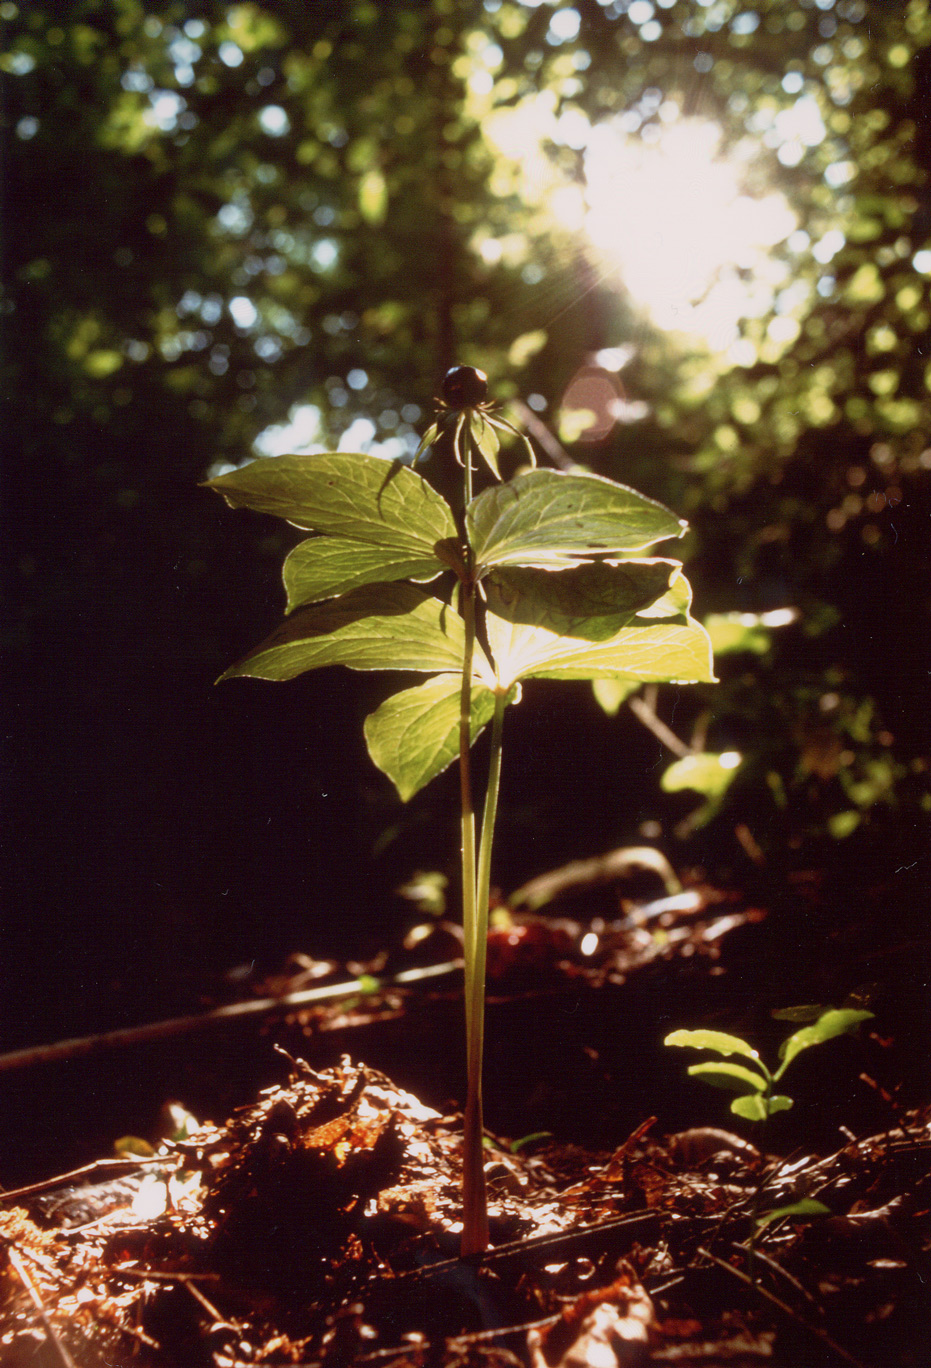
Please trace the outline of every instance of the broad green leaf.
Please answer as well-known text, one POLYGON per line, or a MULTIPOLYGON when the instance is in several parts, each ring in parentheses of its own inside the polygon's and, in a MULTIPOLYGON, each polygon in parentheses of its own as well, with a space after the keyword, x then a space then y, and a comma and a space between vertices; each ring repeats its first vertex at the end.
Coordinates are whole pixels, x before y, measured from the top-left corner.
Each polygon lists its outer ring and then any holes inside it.
MULTIPOLYGON (((458 756, 461 676, 449 673, 441 675, 390 697, 365 720, 364 731, 369 753, 373 761, 394 783, 402 800, 407 801, 449 765, 458 756)), ((494 695, 485 685, 476 684, 472 691, 471 733, 473 743, 494 713, 494 695)))
POLYGON ((671 579, 682 569, 677 562, 656 559, 613 562, 590 562, 546 570, 533 567, 500 567, 492 571, 484 582, 489 610, 508 623, 544 628, 556 635, 596 642, 610 640, 643 608, 652 604, 666 592, 671 579))
POLYGON ((680 1029, 667 1036, 664 1041, 664 1045, 702 1049, 708 1049, 725 1056, 737 1054, 761 1063, 758 1052, 740 1038, 723 1032, 703 1029, 694 1030, 680 1029))
MULTIPOLYGON (((318 667, 340 664, 359 670, 389 669, 436 673, 461 669, 464 646, 464 623, 451 607, 405 583, 366 585, 339 598, 298 610, 246 657, 224 673, 223 679, 240 675, 281 681, 318 667)), ((493 687, 493 677, 483 653, 476 647, 475 674, 493 687)))
POLYGON ((582 556, 641 550, 659 540, 682 535, 687 525, 662 505, 624 486, 598 476, 570 474, 538 469, 518 476, 506 484, 487 489, 471 502, 465 519, 479 574, 495 565, 562 564, 582 556))
POLYGON ((592 680, 592 690, 595 698, 599 705, 608 716, 615 716, 627 698, 640 688, 640 682, 635 680, 625 680, 617 678, 609 678, 592 680))
POLYGON ((716 802, 723 797, 738 772, 741 758, 736 752, 727 752, 722 755, 707 753, 688 755, 672 763, 664 772, 660 781, 661 788, 666 792, 676 792, 685 789, 697 792, 716 802))
POLYGON ((431 559, 437 543, 458 538, 452 512, 443 498, 419 475, 407 467, 366 454, 338 452, 275 457, 259 460, 208 482, 208 486, 220 492, 232 506, 243 506, 287 519, 299 527, 400 552, 412 558, 431 559))
POLYGON ((749 1092, 763 1092, 767 1085, 767 1078, 740 1064, 724 1062, 708 1062, 690 1066, 687 1071, 690 1076, 697 1076, 712 1086, 742 1094, 749 1092))
POLYGON ((283 577, 287 595, 287 612, 304 605, 340 595, 366 584, 407 579, 425 582, 435 578, 440 571, 436 556, 413 558, 404 553, 339 537, 319 536, 307 539, 294 548, 284 562, 283 577))
POLYGON ((788 1038, 782 1045, 779 1052, 782 1063, 775 1077, 781 1077, 785 1070, 795 1057, 805 1049, 851 1031, 861 1022, 875 1016, 872 1012, 860 1009, 842 1009, 827 1010, 813 1025, 804 1028, 788 1038))
POLYGON ((505 687, 522 678, 580 679, 621 678, 637 682, 714 682, 708 637, 700 625, 690 620, 684 623, 648 623, 636 618, 610 638, 598 642, 559 635, 541 627, 511 623, 489 611, 486 618, 487 633, 499 681, 505 687))
POLYGON ((767 1105, 769 1114, 773 1114, 777 1112, 788 1110, 794 1105, 793 1099, 787 1096, 778 1094, 773 1094, 767 1100, 767 1105))
POLYGON ((757 1227, 761 1228, 774 1221, 787 1217, 813 1217, 831 1214, 831 1209, 823 1203, 811 1198, 803 1198, 793 1203, 769 1210, 755 1220, 757 1227))

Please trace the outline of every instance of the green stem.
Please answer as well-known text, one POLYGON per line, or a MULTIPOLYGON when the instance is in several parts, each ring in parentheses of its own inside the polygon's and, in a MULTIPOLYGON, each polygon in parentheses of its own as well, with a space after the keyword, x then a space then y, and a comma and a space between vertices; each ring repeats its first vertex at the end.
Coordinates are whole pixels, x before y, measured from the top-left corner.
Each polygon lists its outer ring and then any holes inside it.
MULTIPOLYGON (((751 1231, 747 1242, 749 1272, 752 1284, 757 1285, 757 1276, 756 1246, 759 1234, 757 1222, 760 1212, 763 1194, 768 1185, 768 1179, 764 1168, 755 1190, 751 1208, 751 1231)), ((765 1166, 765 1140, 767 1135, 770 1112, 769 1103, 775 1079, 770 1075, 763 1098, 766 1106, 766 1114, 760 1124, 759 1137, 759 1149, 761 1160, 765 1166)))
MULTIPOLYGON (((466 575, 461 586, 461 611, 465 627, 462 682, 460 696, 459 757, 461 808, 462 893, 465 973, 465 1004, 468 1089, 464 1125, 463 1156, 463 1218, 462 1257, 481 1254, 488 1245, 487 1203, 484 1174, 483 1131, 481 1092, 482 1010, 476 1011, 476 992, 480 1005, 484 982, 477 983, 477 944, 481 938, 478 925, 475 825, 471 778, 471 730, 472 678, 475 638, 475 586, 472 576, 471 550, 465 544, 466 575)), ((460 421, 454 439, 461 444, 464 472, 464 500, 466 509, 472 497, 471 444, 468 425, 460 421)))
POLYGON ((465 934, 467 1050, 468 1089, 464 1123, 464 1157, 463 1186, 464 1224, 462 1242, 462 1257, 480 1254, 487 1248, 489 1239, 484 1169, 482 1081, 487 934, 489 912, 491 855, 500 781, 502 746, 502 726, 506 695, 499 692, 495 700, 488 779, 482 821, 473 935, 465 934))

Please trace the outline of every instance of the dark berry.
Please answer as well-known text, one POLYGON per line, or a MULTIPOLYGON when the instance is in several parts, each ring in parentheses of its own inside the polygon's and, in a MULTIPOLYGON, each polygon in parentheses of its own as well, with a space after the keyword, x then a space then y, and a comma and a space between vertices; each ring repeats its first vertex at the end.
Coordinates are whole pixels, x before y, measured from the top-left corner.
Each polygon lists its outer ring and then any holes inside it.
POLYGON ((443 391, 444 399, 450 407, 458 409, 475 406, 485 401, 487 394, 487 375, 481 370, 468 366, 455 366, 448 371, 443 382, 443 391))

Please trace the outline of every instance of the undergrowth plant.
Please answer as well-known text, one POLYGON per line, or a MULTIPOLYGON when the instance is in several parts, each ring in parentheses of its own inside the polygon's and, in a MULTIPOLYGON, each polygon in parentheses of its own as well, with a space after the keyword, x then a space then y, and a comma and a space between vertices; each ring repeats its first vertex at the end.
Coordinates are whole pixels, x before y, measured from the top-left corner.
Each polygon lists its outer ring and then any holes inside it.
MULTIPOLYGON (((783 1041, 779 1049, 780 1064, 771 1071, 753 1047, 741 1038, 725 1032, 703 1029, 674 1031, 663 1040, 666 1046, 693 1048, 710 1052, 723 1057, 690 1065, 687 1073, 714 1087, 738 1094, 730 1103, 730 1109, 736 1115, 764 1127, 773 1114, 790 1109, 795 1103, 790 1096, 776 1089, 792 1062, 805 1050, 855 1030, 862 1021, 872 1018, 874 1014, 866 1009, 843 1008, 822 1010, 815 1007, 810 1013, 815 1019, 783 1041), (730 1062, 734 1055, 747 1062, 730 1062)), ((760 1225, 785 1215, 824 1215, 828 1210, 822 1203, 806 1199, 759 1215, 762 1183, 754 1200, 754 1212, 760 1225)), ((807 1009, 789 1009, 790 1013, 805 1013, 807 1009)))
POLYGON ((795 1058, 806 1049, 852 1031, 864 1020, 872 1018, 873 1013, 865 1009, 839 1008, 819 1012, 815 1020, 784 1040, 779 1049, 780 1064, 772 1071, 765 1065, 758 1052, 740 1037, 715 1030, 678 1030, 665 1037, 664 1045, 707 1050, 725 1058, 689 1066, 688 1073, 715 1087, 738 1094, 729 1105, 733 1113, 753 1122, 763 1122, 775 1113, 787 1110, 794 1105, 792 1097, 774 1090, 795 1058), (750 1063, 729 1062, 731 1055, 737 1055, 750 1063))
POLYGON ((642 555, 657 542, 682 537, 687 525, 666 508, 622 485, 592 474, 537 469, 531 445, 488 402, 485 374, 461 365, 447 373, 438 417, 421 444, 452 452, 462 469, 461 498, 451 505, 412 467, 367 454, 334 452, 260 459, 208 482, 228 503, 279 516, 312 534, 289 553, 283 571, 287 602, 284 624, 222 676, 285 680, 317 667, 340 664, 359 670, 411 671, 427 675, 426 681, 391 694, 364 722, 370 757, 407 801, 459 757, 467 1074, 464 1138, 462 1255, 480 1255, 489 1241, 483 1162, 482 1069, 486 945, 493 832, 498 801, 504 709, 519 702, 523 680, 545 678, 687 683, 713 680, 710 639, 690 614, 691 592, 679 561, 642 555), (470 761, 472 744, 490 722, 491 746, 480 838, 477 844, 470 761), (499 466, 499 432, 523 440, 530 466, 503 482, 499 466), (473 495, 478 457, 496 482, 473 495))

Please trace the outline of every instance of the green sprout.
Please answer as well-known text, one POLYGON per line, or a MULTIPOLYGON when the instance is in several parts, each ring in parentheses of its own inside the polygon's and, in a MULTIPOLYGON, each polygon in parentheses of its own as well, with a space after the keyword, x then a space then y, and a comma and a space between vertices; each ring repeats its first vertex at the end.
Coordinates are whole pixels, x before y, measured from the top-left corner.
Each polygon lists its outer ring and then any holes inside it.
POLYGON ((796 1032, 782 1043, 779 1052, 780 1064, 773 1072, 765 1065, 755 1049, 739 1037, 715 1030, 678 1030, 665 1037, 664 1045, 708 1050, 726 1058, 721 1061, 699 1063, 688 1067, 688 1073, 715 1087, 738 1094, 730 1104, 732 1113, 753 1122, 764 1122, 773 1114, 793 1107, 793 1098, 774 1090, 795 1058, 804 1050, 851 1031, 861 1022, 872 1017, 874 1013, 861 1009, 840 1008, 823 1011, 813 1023, 796 1032), (728 1061, 733 1054, 747 1060, 749 1064, 728 1061))
MULTIPOLYGON (((688 1073, 715 1087, 738 1094, 729 1105, 734 1114, 761 1125, 761 1135, 770 1116, 794 1106, 793 1098, 774 1090, 795 1058, 806 1049, 855 1030, 862 1021, 875 1015, 866 1009, 845 1008, 824 1010, 819 1007, 807 1007, 774 1013, 778 1016, 812 1021, 782 1042, 779 1051, 780 1065, 772 1072, 764 1063, 755 1049, 739 1037, 714 1030, 678 1030, 665 1037, 664 1045, 708 1050, 725 1058, 720 1061, 703 1062, 689 1067, 688 1073), (731 1055, 737 1055, 750 1063, 728 1062, 731 1055)), ((807 1197, 767 1210, 762 1207, 763 1194, 772 1182, 771 1176, 764 1175, 755 1192, 752 1205, 753 1230, 747 1247, 751 1256, 755 1253, 757 1237, 766 1225, 786 1217, 806 1219, 830 1214, 828 1206, 807 1197)))
POLYGON ((261 459, 207 482, 231 504, 279 516, 310 533, 284 561, 287 619, 268 638, 222 676, 285 680, 315 668, 339 664, 358 670, 412 671, 429 678, 391 695, 364 722, 369 755, 407 801, 458 758, 460 779, 467 1081, 463 1152, 463 1257, 481 1255, 489 1241, 483 1153, 482 1072, 486 949, 492 845, 499 790, 504 709, 520 700, 522 681, 542 678, 691 683, 713 681, 710 640, 703 627, 690 616, 691 591, 679 561, 642 555, 655 542, 683 536, 687 525, 662 505, 618 483, 592 474, 536 469, 529 442, 487 402, 487 379, 481 371, 460 365, 447 373, 439 416, 420 448, 444 441, 463 470, 462 504, 455 509, 411 467, 367 454, 334 452, 261 459), (491 722, 491 745, 480 835, 477 843, 470 747, 491 722), (533 468, 501 481, 498 433, 525 441, 533 468), (479 456, 496 482, 473 497, 473 473, 479 456))

